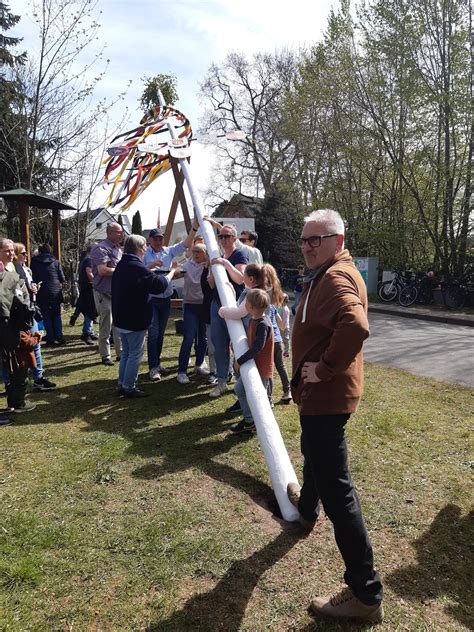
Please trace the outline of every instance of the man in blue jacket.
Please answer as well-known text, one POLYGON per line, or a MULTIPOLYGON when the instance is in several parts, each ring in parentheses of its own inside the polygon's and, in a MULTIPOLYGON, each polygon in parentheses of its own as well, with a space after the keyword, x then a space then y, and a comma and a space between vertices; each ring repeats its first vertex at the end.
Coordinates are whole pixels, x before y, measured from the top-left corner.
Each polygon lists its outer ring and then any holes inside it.
POLYGON ((143 262, 146 246, 146 241, 142 236, 132 234, 125 240, 123 256, 116 267, 112 279, 112 317, 115 326, 120 335, 122 346, 118 381, 119 387, 119 394, 127 398, 134 398, 143 397, 148 394, 136 388, 136 381, 141 360, 143 355, 145 334, 152 320, 152 308, 149 298, 149 294, 161 294, 166 290, 175 273, 176 267, 175 263, 167 275, 159 275, 149 269, 143 262))

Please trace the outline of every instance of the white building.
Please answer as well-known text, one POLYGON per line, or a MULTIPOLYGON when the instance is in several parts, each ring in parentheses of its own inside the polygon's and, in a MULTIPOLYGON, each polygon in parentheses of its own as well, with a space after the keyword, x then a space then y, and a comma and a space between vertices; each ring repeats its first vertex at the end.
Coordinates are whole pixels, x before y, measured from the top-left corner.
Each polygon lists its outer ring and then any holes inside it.
MULTIPOLYGON (((107 224, 118 221, 118 214, 116 215, 111 214, 107 209, 101 208, 96 209, 91 209, 89 212, 89 222, 86 231, 86 243, 100 241, 106 238, 106 230, 107 224)), ((121 215, 123 225, 125 233, 130 235, 131 231, 131 224, 129 218, 125 215, 121 215)))

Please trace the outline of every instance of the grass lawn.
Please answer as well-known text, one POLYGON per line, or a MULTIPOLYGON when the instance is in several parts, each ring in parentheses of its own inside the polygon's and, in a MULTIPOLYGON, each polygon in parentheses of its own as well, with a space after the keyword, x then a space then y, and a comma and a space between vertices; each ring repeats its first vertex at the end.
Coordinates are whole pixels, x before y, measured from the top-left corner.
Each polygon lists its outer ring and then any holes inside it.
MULTIPOLYGON (((175 373, 155 385, 148 382, 145 363, 139 381, 153 395, 143 400, 120 400, 116 395, 117 368, 99 365, 97 351, 78 341, 79 329, 66 327, 67 347, 43 351, 48 376, 60 385, 56 392, 32 394, 37 410, 16 417, 14 426, 0 428, 0 594, 0 630, 151 631, 223 630, 270 631, 352 630, 360 626, 315 620, 306 613, 309 597, 339 588, 343 570, 328 520, 323 518, 310 536, 272 516, 269 478, 257 437, 229 437, 228 424, 238 418, 226 418, 222 411, 234 400, 231 394, 212 401, 205 378, 194 378, 189 386, 178 386, 175 373)), ((386 630, 469 630, 474 626, 472 607, 473 565, 471 554, 473 516, 469 516, 472 457, 469 434, 472 429, 473 390, 374 365, 367 365, 365 399, 348 426, 352 469, 385 588, 386 630)), ((276 406, 274 411, 297 474, 301 476, 298 415, 295 406, 276 406)), ((180 339, 170 326, 165 342, 164 364, 176 369, 180 339)))

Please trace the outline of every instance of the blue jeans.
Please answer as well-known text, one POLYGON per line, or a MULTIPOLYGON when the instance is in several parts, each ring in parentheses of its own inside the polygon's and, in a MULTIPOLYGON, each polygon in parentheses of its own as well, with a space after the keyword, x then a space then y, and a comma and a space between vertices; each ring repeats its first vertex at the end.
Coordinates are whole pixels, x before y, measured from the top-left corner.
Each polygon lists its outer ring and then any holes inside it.
MULTIPOLYGON (((238 398, 242 411, 245 422, 253 423, 253 417, 247 399, 244 384, 239 374, 239 376, 236 383, 234 389, 234 391, 238 398)), ((268 383, 268 378, 261 378, 263 386, 266 390, 268 383)))
POLYGON ((157 367, 161 364, 161 355, 163 344, 164 336, 171 308, 171 298, 152 298, 151 303, 153 312, 152 321, 148 329, 147 351, 148 355, 148 364, 150 369, 157 367))
POLYGON ((120 362, 118 382, 121 387, 126 390, 131 390, 135 388, 137 378, 140 364, 143 355, 146 330, 127 333, 120 333, 122 348, 120 362))
POLYGON ((60 305, 54 306, 48 306, 40 305, 41 312, 43 316, 43 321, 46 332, 46 341, 51 344, 55 340, 61 340, 63 337, 60 305))
MULTIPOLYGON (((32 368, 32 375, 34 381, 40 380, 43 376, 43 371, 41 349, 41 345, 37 343, 34 347, 34 352, 36 360, 37 366, 36 368, 32 368)), ((31 334, 39 331, 38 324, 35 319, 33 326, 30 330, 31 334)))
POLYGON ((225 320, 218 315, 219 306, 215 300, 212 300, 210 309, 211 315, 211 336, 214 347, 214 351, 216 368, 216 375, 219 381, 226 382, 228 377, 230 356, 229 350, 230 338, 225 320))
POLYGON ((202 305, 198 304, 183 303, 183 339, 179 354, 178 373, 186 373, 188 366, 192 346, 195 338, 197 338, 196 347, 196 366, 200 366, 204 361, 207 343, 206 336, 206 327, 205 322, 201 319, 202 305))
POLYGON ((91 318, 84 314, 84 318, 82 330, 82 335, 85 336, 90 336, 94 334, 93 327, 93 322, 91 318))

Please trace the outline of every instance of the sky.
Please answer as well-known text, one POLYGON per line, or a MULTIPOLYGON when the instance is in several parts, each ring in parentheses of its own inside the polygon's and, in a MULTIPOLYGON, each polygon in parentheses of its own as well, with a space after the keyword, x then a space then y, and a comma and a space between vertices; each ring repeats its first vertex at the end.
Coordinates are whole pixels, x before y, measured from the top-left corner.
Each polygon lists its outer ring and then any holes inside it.
MULTIPOLYGON (((105 78, 99 85, 97 96, 119 94, 132 79, 125 101, 119 102, 112 113, 112 118, 119 121, 127 105, 131 116, 121 131, 136 127, 142 115, 137 103, 143 89, 142 77, 173 73, 177 76, 179 100, 175 106, 189 118, 194 129, 198 129, 202 108, 198 98, 199 87, 212 63, 220 64, 230 52, 237 51, 250 55, 259 52, 273 52, 279 49, 308 45, 319 40, 327 24, 327 18, 331 8, 338 9, 338 0, 295 0, 288 2, 271 0, 98 0, 94 13, 101 25, 97 46, 105 46, 105 55, 110 61, 105 78)), ((137 199, 131 211, 140 210, 144 228, 154 225, 160 207, 162 224, 166 220, 174 187, 173 175, 169 172, 159 178, 137 199)), ((35 25, 31 17, 32 0, 10 0, 10 10, 23 18, 11 34, 23 36, 23 46, 31 56, 37 51, 39 42, 35 25)), ((206 189, 214 158, 212 149, 193 142, 191 169, 194 184, 203 194, 206 189)), ((99 191, 96 203, 101 204, 99 191)))

